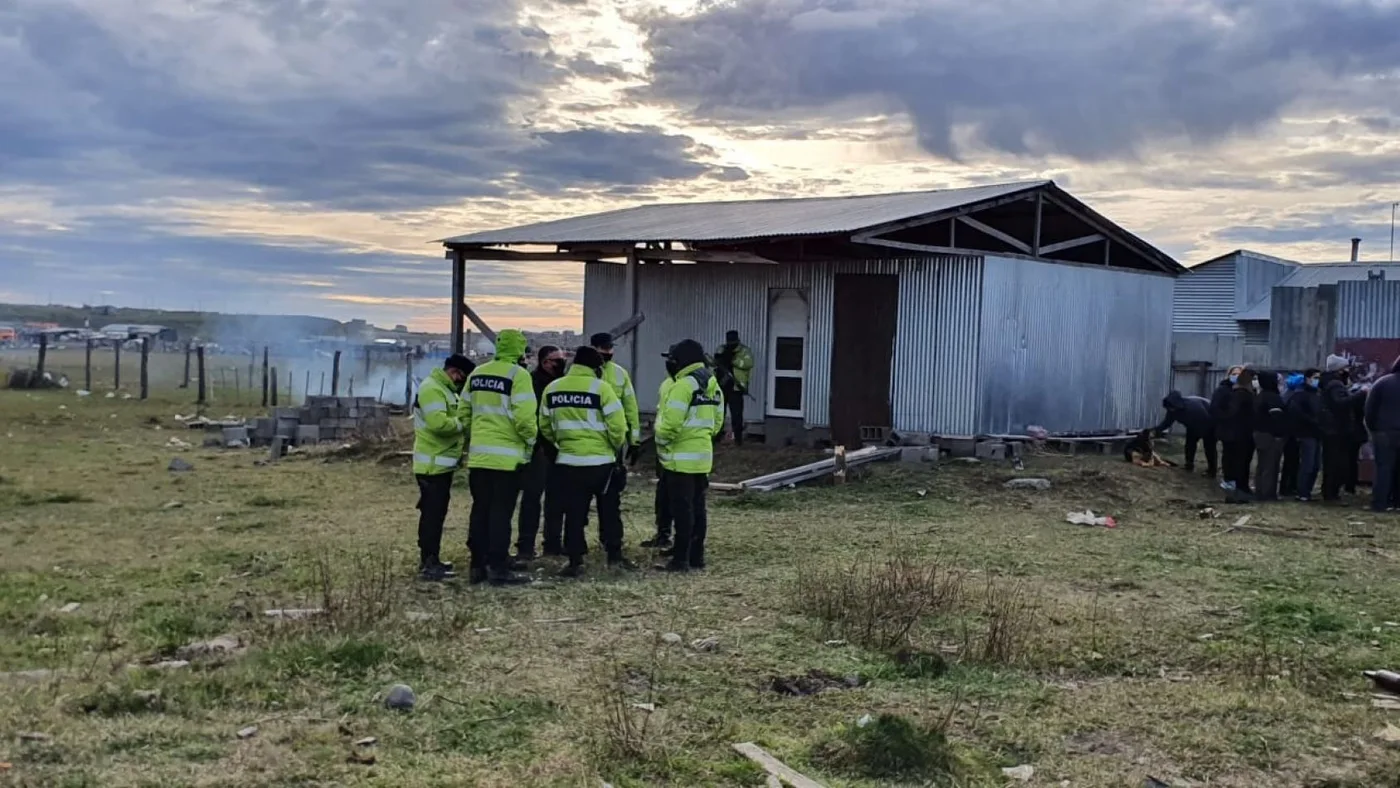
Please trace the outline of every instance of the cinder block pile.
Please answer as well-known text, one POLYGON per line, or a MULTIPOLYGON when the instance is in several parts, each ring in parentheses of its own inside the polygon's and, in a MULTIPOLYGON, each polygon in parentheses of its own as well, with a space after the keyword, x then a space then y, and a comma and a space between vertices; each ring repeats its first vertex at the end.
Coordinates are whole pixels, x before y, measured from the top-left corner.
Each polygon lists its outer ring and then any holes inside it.
POLYGON ((312 445, 325 441, 343 441, 359 437, 371 437, 386 434, 390 428, 389 405, 378 402, 372 397, 309 396, 302 407, 280 407, 273 409, 269 417, 255 419, 249 437, 251 445, 261 446, 270 444, 275 437, 282 437, 285 443, 291 445, 312 445))

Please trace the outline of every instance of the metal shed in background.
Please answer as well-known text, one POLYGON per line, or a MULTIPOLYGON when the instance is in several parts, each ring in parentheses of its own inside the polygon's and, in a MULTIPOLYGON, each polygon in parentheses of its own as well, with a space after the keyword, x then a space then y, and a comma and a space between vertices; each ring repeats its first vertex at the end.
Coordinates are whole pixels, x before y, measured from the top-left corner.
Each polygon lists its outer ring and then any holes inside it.
POLYGON ((1032 424, 1060 433, 1116 431, 1155 422, 1158 402, 1169 381, 1174 277, 1183 270, 1176 262, 1047 181, 888 195, 646 206, 444 240, 454 267, 454 339, 463 331, 466 264, 474 260, 581 261, 585 264, 584 332, 605 331, 635 316, 641 320, 618 348, 617 358, 632 369, 644 411, 653 409, 664 370, 661 355, 671 344, 689 337, 716 348, 727 330, 737 330, 756 356, 747 427, 772 441, 829 439, 850 445, 884 430, 963 436, 1022 432, 1032 424), (504 249, 510 245, 549 246, 549 252, 504 249))

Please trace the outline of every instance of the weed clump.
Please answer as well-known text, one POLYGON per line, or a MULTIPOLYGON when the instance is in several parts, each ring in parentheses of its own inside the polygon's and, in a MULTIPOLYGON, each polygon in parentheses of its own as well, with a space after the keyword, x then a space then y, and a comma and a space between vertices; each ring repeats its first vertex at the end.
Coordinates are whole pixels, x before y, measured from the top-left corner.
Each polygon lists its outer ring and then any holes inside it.
POLYGON ((965 574, 943 567, 937 562, 919 563, 901 555, 887 559, 863 558, 848 567, 810 567, 799 573, 795 593, 796 605, 800 611, 823 622, 829 635, 835 635, 877 650, 889 651, 905 646, 910 632, 923 618, 950 613, 961 605, 965 574))
POLYGON ((812 753, 812 760, 827 770, 875 780, 892 780, 947 785, 955 781, 958 770, 958 762, 942 729, 924 726, 898 715, 882 714, 864 724, 852 723, 845 726, 832 738, 818 745, 812 753))

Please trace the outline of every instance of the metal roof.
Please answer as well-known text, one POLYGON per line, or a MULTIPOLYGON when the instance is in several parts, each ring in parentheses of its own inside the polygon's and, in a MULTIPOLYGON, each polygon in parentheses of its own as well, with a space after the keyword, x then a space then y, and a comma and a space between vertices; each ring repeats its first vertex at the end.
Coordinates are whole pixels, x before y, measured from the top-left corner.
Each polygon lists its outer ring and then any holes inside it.
MULTIPOLYGON (((1369 272, 1384 270, 1387 280, 1400 279, 1400 263, 1385 263, 1347 262, 1343 263, 1302 263, 1286 277, 1277 283, 1274 287, 1294 287, 1305 288, 1323 285, 1334 285, 1342 281, 1365 281, 1369 272)), ((1263 320, 1267 321, 1271 319, 1272 290, 1258 301, 1235 315, 1237 321, 1263 320)))
POLYGON ((860 196, 657 204, 445 238, 443 244, 501 245, 524 244, 562 244, 677 241, 682 242, 717 242, 779 237, 831 235, 848 233, 925 214, 933 214, 1051 185, 1051 181, 1043 180, 963 188, 860 196))

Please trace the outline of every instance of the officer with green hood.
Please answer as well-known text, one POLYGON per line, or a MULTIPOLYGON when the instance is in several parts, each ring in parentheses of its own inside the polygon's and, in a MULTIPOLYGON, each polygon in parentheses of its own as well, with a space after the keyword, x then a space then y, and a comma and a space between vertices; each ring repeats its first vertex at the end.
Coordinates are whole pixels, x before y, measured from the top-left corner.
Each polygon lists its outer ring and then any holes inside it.
POLYGON ((468 461, 469 485, 473 501, 469 523, 468 546, 471 557, 471 581, 501 585, 528 582, 528 576, 516 573, 525 567, 512 563, 509 552, 513 517, 521 485, 522 467, 529 462, 538 434, 538 404, 529 372, 519 364, 527 351, 527 340, 520 330, 506 328, 497 335, 494 359, 477 367, 468 378, 459 414, 469 433, 468 461))
POLYGON ((448 357, 440 369, 434 369, 420 385, 414 398, 412 412, 414 424, 413 470, 420 494, 417 506, 419 511, 418 540, 420 551, 420 579, 439 582, 454 575, 452 564, 441 561, 440 550, 444 524, 448 511, 455 472, 460 463, 465 442, 466 425, 459 417, 459 395, 474 366, 465 356, 455 354, 448 357))

